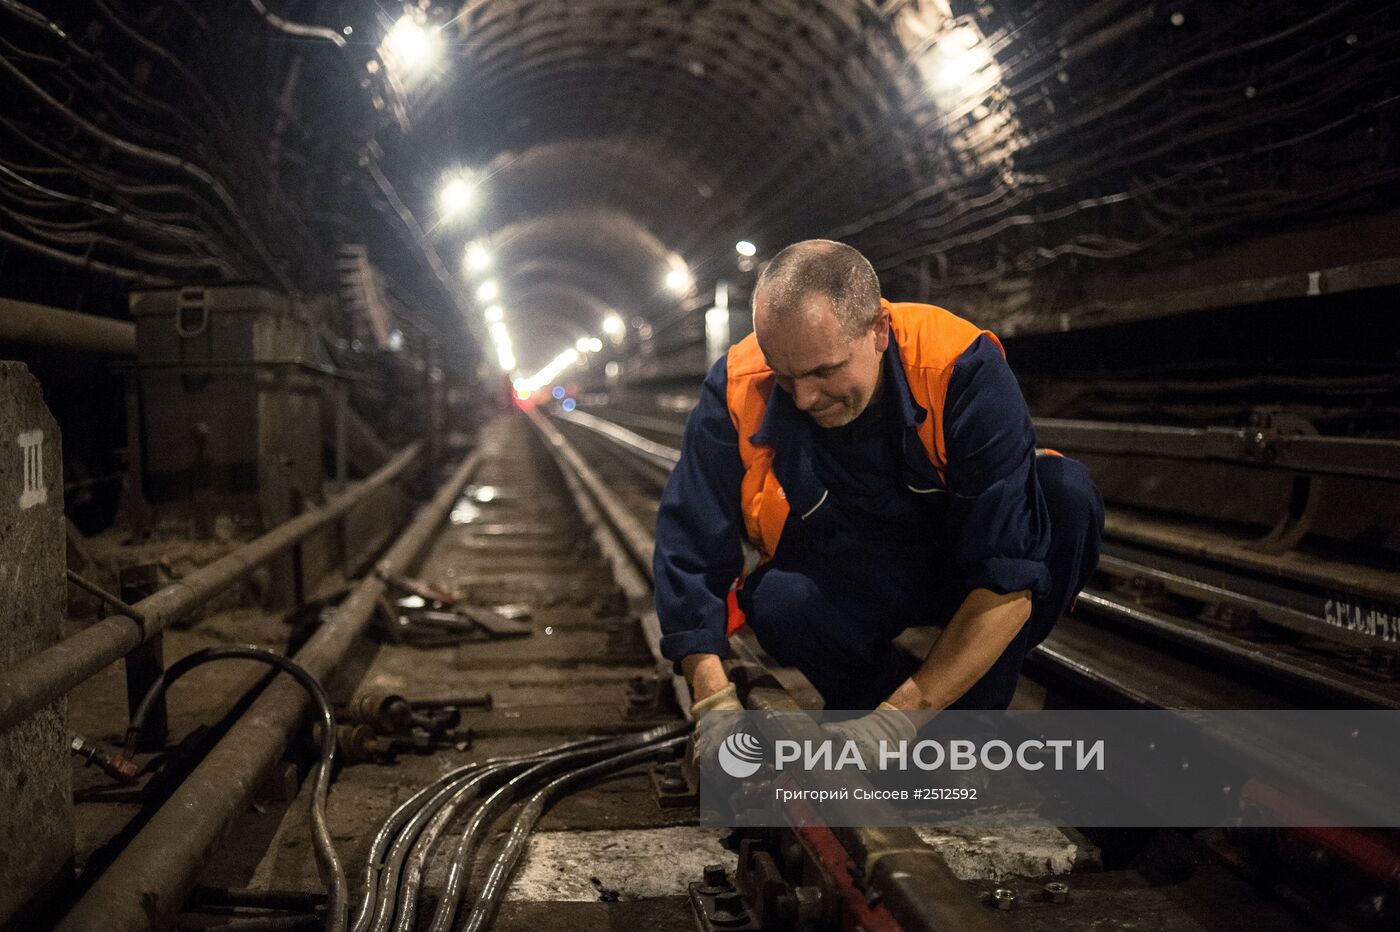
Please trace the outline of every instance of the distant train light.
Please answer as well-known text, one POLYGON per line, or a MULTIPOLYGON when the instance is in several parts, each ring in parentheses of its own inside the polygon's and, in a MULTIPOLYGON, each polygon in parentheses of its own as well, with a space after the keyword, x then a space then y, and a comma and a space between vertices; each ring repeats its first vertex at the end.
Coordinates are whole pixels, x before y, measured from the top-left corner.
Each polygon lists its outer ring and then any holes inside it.
POLYGON ((602 324, 603 332, 616 342, 620 341, 625 333, 625 326, 624 322, 620 316, 616 314, 610 314, 604 318, 602 324))
POLYGON ((555 385, 551 391, 551 396, 557 400, 563 399, 566 393, 565 389, 561 386, 555 385))
POLYGON ((521 388, 515 391, 515 397, 521 401, 528 401, 532 394, 528 389, 521 388))
POLYGON ((572 398, 565 398, 561 405, 564 411, 569 412, 573 411, 576 406, 576 401, 572 398))

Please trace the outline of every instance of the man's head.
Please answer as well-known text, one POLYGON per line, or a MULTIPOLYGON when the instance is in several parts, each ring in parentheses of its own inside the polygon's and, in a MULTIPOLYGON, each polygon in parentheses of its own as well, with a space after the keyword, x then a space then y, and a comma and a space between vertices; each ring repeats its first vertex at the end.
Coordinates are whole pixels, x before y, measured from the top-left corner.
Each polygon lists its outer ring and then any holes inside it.
POLYGON ((828 240, 807 240, 788 246, 772 259, 760 277, 754 293, 754 328, 758 343, 781 388, 792 396, 798 408, 809 414, 820 427, 831 428, 850 423, 866 408, 878 385, 882 355, 889 341, 889 316, 880 303, 879 283, 871 264, 856 249, 828 240))

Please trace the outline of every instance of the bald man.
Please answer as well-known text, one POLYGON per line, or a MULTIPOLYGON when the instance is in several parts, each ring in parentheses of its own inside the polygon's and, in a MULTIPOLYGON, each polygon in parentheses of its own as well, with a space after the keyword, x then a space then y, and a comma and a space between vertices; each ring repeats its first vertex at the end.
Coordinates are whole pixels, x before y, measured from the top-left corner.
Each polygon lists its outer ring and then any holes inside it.
POLYGON ((832 710, 1004 709, 1009 705, 1025 655, 1046 636, 1096 566, 1103 520, 1102 498, 1080 462, 1037 448, 1029 412, 997 337, 939 307, 883 301, 874 269, 858 251, 836 242, 813 240, 788 246, 765 267, 754 294, 754 331, 711 368, 687 425, 681 456, 661 498, 653 564, 663 653, 682 668, 691 686, 696 716, 741 708, 723 667, 730 633, 746 622, 769 655, 806 675, 832 710), (944 629, 925 659, 914 658, 891 643, 903 629, 924 624, 944 629))

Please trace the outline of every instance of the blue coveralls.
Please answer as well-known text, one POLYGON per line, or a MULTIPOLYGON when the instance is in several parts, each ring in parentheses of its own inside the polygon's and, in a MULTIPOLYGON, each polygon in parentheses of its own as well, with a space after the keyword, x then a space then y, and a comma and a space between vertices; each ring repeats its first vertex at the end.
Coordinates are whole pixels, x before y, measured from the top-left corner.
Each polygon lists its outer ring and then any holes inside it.
MULTIPOLYGON (((746 577, 737 599, 762 647, 780 663, 798 668, 822 694, 828 709, 868 710, 887 698, 921 662, 890 643, 905 627, 946 623, 972 589, 1032 592, 1032 616, 993 666, 952 708, 1000 709, 1008 706, 1026 653, 1046 636, 1096 567, 1103 522, 1102 498, 1084 466, 1071 458, 1035 454, 1033 425, 1019 387, 999 349, 983 335, 957 359, 945 402, 946 485, 932 466, 915 430, 926 413, 913 401, 893 339, 885 353, 880 393, 854 423, 824 430, 796 408, 788 394, 775 386, 756 442, 774 447, 774 469, 791 503, 822 502, 807 514, 791 509, 775 556, 746 577)), ((740 486, 743 472, 736 431, 726 405, 727 363, 722 357, 709 372, 687 425, 680 460, 663 493, 657 519, 654 561, 656 605, 663 633, 662 652, 674 662, 694 652, 728 656, 726 597, 743 568, 740 486)))

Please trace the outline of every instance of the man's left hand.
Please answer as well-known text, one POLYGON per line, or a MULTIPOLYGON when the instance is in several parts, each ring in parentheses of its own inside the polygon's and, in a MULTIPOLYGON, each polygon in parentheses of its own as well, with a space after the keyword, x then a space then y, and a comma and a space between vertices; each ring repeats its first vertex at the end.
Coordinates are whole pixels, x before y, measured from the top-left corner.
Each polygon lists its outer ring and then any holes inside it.
POLYGON ((906 714, 887 702, 882 702, 874 711, 858 718, 844 721, 824 723, 822 727, 829 737, 838 742, 854 741, 868 770, 879 769, 881 742, 887 747, 894 748, 901 742, 913 741, 918 733, 915 725, 906 714))

